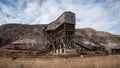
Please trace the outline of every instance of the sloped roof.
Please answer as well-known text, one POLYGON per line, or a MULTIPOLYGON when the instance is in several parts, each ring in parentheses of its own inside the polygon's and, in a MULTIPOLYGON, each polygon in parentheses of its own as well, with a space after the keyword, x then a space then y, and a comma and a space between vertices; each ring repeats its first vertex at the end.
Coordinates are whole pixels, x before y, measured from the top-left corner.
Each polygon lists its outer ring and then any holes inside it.
POLYGON ((37 43, 36 40, 37 39, 23 39, 21 40, 17 40, 11 43, 15 44, 18 43, 16 44, 21 43, 35 43, 33 44, 37 43))
POLYGON ((74 13, 70 11, 67 12, 65 12, 59 16, 56 20, 47 25, 47 29, 45 30, 54 30, 58 27, 64 23, 64 14, 67 13, 74 13))
POLYGON ((47 29, 48 30, 54 30, 55 29, 62 24, 64 23, 58 21, 58 20, 56 21, 51 22, 53 23, 48 24, 47 29))

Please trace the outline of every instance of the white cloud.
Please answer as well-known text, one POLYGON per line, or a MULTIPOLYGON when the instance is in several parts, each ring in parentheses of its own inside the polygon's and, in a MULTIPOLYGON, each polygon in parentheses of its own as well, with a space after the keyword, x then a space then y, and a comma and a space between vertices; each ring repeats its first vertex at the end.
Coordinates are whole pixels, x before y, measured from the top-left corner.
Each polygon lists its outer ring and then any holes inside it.
MULTIPOLYGON (((60 1, 54 0, 45 0, 40 6, 40 2, 43 0, 23 0, 19 2, 17 2, 17 6, 16 6, 18 10, 15 12, 19 12, 17 13, 15 18, 9 18, 2 15, 2 18, 6 18, 4 19, 8 22, 20 22, 30 24, 45 24, 49 23, 53 21, 65 11, 72 11, 77 14, 76 15, 77 20, 76 23, 77 23, 76 27, 79 28, 91 27, 97 29, 95 30, 105 31, 112 32, 110 33, 120 34, 120 28, 112 29, 113 28, 119 25, 120 25, 120 5, 119 7, 120 1, 115 1, 111 0, 103 2, 104 1, 98 2, 100 3, 94 2, 97 0, 58 0, 60 1), (26 5, 26 7, 21 7, 24 5, 26 5), (26 4, 23 4, 24 3, 26 4)), ((4 5, 2 6, 2 10, 6 13, 13 15, 14 15, 14 12, 12 8, 8 6, 4 5), (4 7, 6 8, 3 8, 4 7)), ((3 24, 2 22, 5 22, 2 20, 0 20, 0 23, 3 24)))
POLYGON ((26 9, 24 11, 25 14, 29 16, 37 15, 39 12, 38 12, 40 5, 39 7, 38 3, 35 3, 31 2, 33 3, 28 3, 26 9))

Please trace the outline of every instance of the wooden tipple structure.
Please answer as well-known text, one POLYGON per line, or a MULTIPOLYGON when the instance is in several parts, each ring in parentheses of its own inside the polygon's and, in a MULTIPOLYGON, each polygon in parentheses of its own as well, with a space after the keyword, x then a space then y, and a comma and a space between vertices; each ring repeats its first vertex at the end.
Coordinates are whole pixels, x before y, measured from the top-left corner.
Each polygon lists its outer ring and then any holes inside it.
MULTIPOLYGON (((69 54, 73 53, 71 54, 75 53, 74 54, 78 52, 82 52, 83 50, 83 48, 90 51, 94 51, 98 48, 96 47, 90 46, 85 44, 79 40, 79 39, 75 37, 75 26, 76 22, 75 17, 75 13, 68 11, 70 12, 65 12, 59 17, 54 21, 47 25, 45 29, 43 31, 45 36, 49 41, 49 45, 48 42, 44 44, 46 45, 48 45, 50 46, 49 48, 52 53, 63 54, 69 54)), ((103 49, 104 51, 104 47, 100 47, 102 51, 103 49)))
POLYGON ((100 52, 104 54, 105 50, 105 47, 103 46, 96 46, 88 45, 82 42, 81 41, 79 38, 75 37, 75 28, 76 22, 75 17, 75 13, 74 13, 70 11, 66 12, 65 12, 59 17, 54 21, 44 27, 46 28, 43 29, 44 39, 43 46, 44 46, 46 47, 42 47, 38 48, 40 47, 36 44, 39 42, 35 41, 38 39, 27 39, 19 40, 15 41, 10 44, 9 44, 7 48, 9 49, 24 50, 33 50, 40 51, 38 52, 49 54, 47 53, 54 54, 71 54, 69 55, 78 54, 84 54, 84 52, 88 50, 91 51, 98 51, 96 50, 102 51, 100 52))
POLYGON ((75 32, 75 23, 76 25, 75 18, 75 13, 68 11, 70 12, 65 12, 58 18, 54 21, 49 24, 47 24, 49 25, 45 28, 44 33, 47 38, 48 39, 49 39, 51 47, 50 45, 50 47, 51 51, 55 53, 63 53, 74 52, 77 50, 73 49, 73 46, 71 40, 74 36, 75 32))

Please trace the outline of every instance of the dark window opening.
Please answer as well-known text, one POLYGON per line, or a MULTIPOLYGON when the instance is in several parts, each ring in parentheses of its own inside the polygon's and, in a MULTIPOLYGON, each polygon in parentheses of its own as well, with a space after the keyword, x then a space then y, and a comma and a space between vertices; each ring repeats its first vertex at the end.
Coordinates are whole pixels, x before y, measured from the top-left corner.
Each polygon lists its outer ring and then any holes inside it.
POLYGON ((73 35, 73 32, 71 31, 66 31, 66 35, 73 35))
POLYGON ((73 18, 73 16, 70 17, 73 18))
POLYGON ((47 34, 50 34, 52 32, 49 30, 45 32, 49 33, 47 34))
POLYGON ((66 16, 69 17, 69 15, 66 16))
POLYGON ((64 53, 64 49, 62 49, 62 53, 64 53))

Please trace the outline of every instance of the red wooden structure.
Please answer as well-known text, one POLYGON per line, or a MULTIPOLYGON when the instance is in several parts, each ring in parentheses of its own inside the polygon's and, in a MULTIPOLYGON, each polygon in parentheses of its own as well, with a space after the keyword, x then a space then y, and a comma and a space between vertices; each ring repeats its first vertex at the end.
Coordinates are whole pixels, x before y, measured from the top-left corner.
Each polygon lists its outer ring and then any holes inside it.
POLYGON ((13 43, 7 45, 7 49, 13 49, 18 50, 29 49, 27 45, 28 44, 23 43, 11 44, 13 43))

